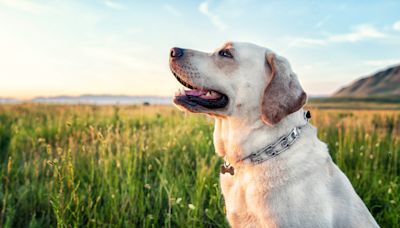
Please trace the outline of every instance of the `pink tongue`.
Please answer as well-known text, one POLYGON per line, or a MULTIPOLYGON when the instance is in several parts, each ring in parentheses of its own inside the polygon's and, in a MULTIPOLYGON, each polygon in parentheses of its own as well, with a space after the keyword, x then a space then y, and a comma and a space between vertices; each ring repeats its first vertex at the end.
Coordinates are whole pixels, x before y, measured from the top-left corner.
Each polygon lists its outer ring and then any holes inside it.
POLYGON ((185 95, 194 96, 199 97, 203 99, 211 100, 220 98, 222 96, 219 93, 211 91, 205 90, 198 90, 192 89, 194 90, 189 90, 185 91, 185 95), (209 92, 212 94, 206 95, 209 92))
POLYGON ((194 96, 199 96, 204 95, 209 91, 203 90, 189 90, 185 91, 186 96, 187 95, 194 96))
POLYGON ((207 96, 205 95, 201 95, 200 98, 205 99, 207 99, 212 100, 217 99, 221 97, 221 95, 215 92, 212 92, 211 95, 207 96))

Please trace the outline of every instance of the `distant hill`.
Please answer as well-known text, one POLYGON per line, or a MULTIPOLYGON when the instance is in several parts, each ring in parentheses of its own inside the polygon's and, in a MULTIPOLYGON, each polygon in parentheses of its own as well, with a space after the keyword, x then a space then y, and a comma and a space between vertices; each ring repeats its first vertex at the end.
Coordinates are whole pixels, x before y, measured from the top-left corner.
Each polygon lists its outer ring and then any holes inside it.
POLYGON ((13 103, 18 103, 21 102, 17 99, 12 98, 0 97, 0 104, 13 103))
POLYGON ((23 100, 23 101, 15 99, 10 99, 0 98, 0 103, 19 103, 23 102, 42 103, 70 104, 97 104, 101 105, 114 104, 142 104, 146 103, 151 104, 172 104, 172 97, 152 96, 139 96, 117 95, 92 95, 88 95, 74 96, 63 96, 41 97, 36 97, 32 99, 28 100, 23 100))
POLYGON ((392 67, 385 69, 387 70, 380 71, 370 76, 362 78, 341 89, 333 94, 332 97, 337 98, 369 98, 376 97, 374 98, 383 97, 396 97, 400 98, 400 65, 392 67))

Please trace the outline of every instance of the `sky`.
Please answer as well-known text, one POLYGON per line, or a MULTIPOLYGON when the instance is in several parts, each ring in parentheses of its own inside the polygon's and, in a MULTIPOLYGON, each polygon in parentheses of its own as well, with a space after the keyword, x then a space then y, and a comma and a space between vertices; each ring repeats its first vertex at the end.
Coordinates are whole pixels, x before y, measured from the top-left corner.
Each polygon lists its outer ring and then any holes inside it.
POLYGON ((37 96, 78 95, 83 94, 112 94, 172 96, 179 86, 170 72, 168 64, 169 49, 174 46, 211 52, 227 41, 251 42, 271 49, 288 59, 307 93, 312 96, 328 95, 360 77, 365 76, 400 62, 400 1, 259 1, 253 0, 159 1, 85 0, 0 0, 0 97, 27 99, 37 96))

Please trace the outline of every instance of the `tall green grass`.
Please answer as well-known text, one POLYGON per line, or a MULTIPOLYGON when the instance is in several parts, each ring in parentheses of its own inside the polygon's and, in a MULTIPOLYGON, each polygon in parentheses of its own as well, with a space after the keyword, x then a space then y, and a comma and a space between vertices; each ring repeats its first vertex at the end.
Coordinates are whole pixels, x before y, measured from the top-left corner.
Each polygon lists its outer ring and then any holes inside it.
MULTIPOLYGON (((0 184, 0 227, 63 227, 78 226, 101 227, 226 227, 223 198, 218 183, 218 170, 222 160, 214 154, 212 142, 213 120, 197 115, 187 115, 170 107, 116 106, 79 106, 33 105, 0 105, 0 170, 2 178, 0 184)), ((313 110, 313 122, 319 129, 319 137, 328 144, 334 160, 347 175, 360 195, 382 227, 399 227, 400 201, 399 176, 400 134, 400 111, 369 111, 313 110)))

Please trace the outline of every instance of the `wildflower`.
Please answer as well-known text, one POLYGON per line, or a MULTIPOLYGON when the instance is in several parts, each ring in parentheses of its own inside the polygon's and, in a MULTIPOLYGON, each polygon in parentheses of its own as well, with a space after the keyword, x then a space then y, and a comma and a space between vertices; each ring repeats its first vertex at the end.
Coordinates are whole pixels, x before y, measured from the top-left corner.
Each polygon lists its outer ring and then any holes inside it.
POLYGON ((150 184, 146 184, 143 186, 147 189, 151 189, 151 185, 150 184))
POLYGON ((68 189, 71 189, 73 185, 73 183, 69 180, 68 179, 67 184, 68 189))
POLYGON ((188 204, 189 209, 194 210, 195 208, 196 207, 192 204, 188 204))
POLYGON ((178 198, 176 201, 177 205, 178 204, 182 201, 182 198, 178 198))
POLYGON ((10 156, 7 164, 7 171, 8 175, 9 175, 11 171, 12 161, 11 157, 10 156))
POLYGON ((388 190, 388 194, 391 194, 392 193, 392 189, 390 187, 388 190))

